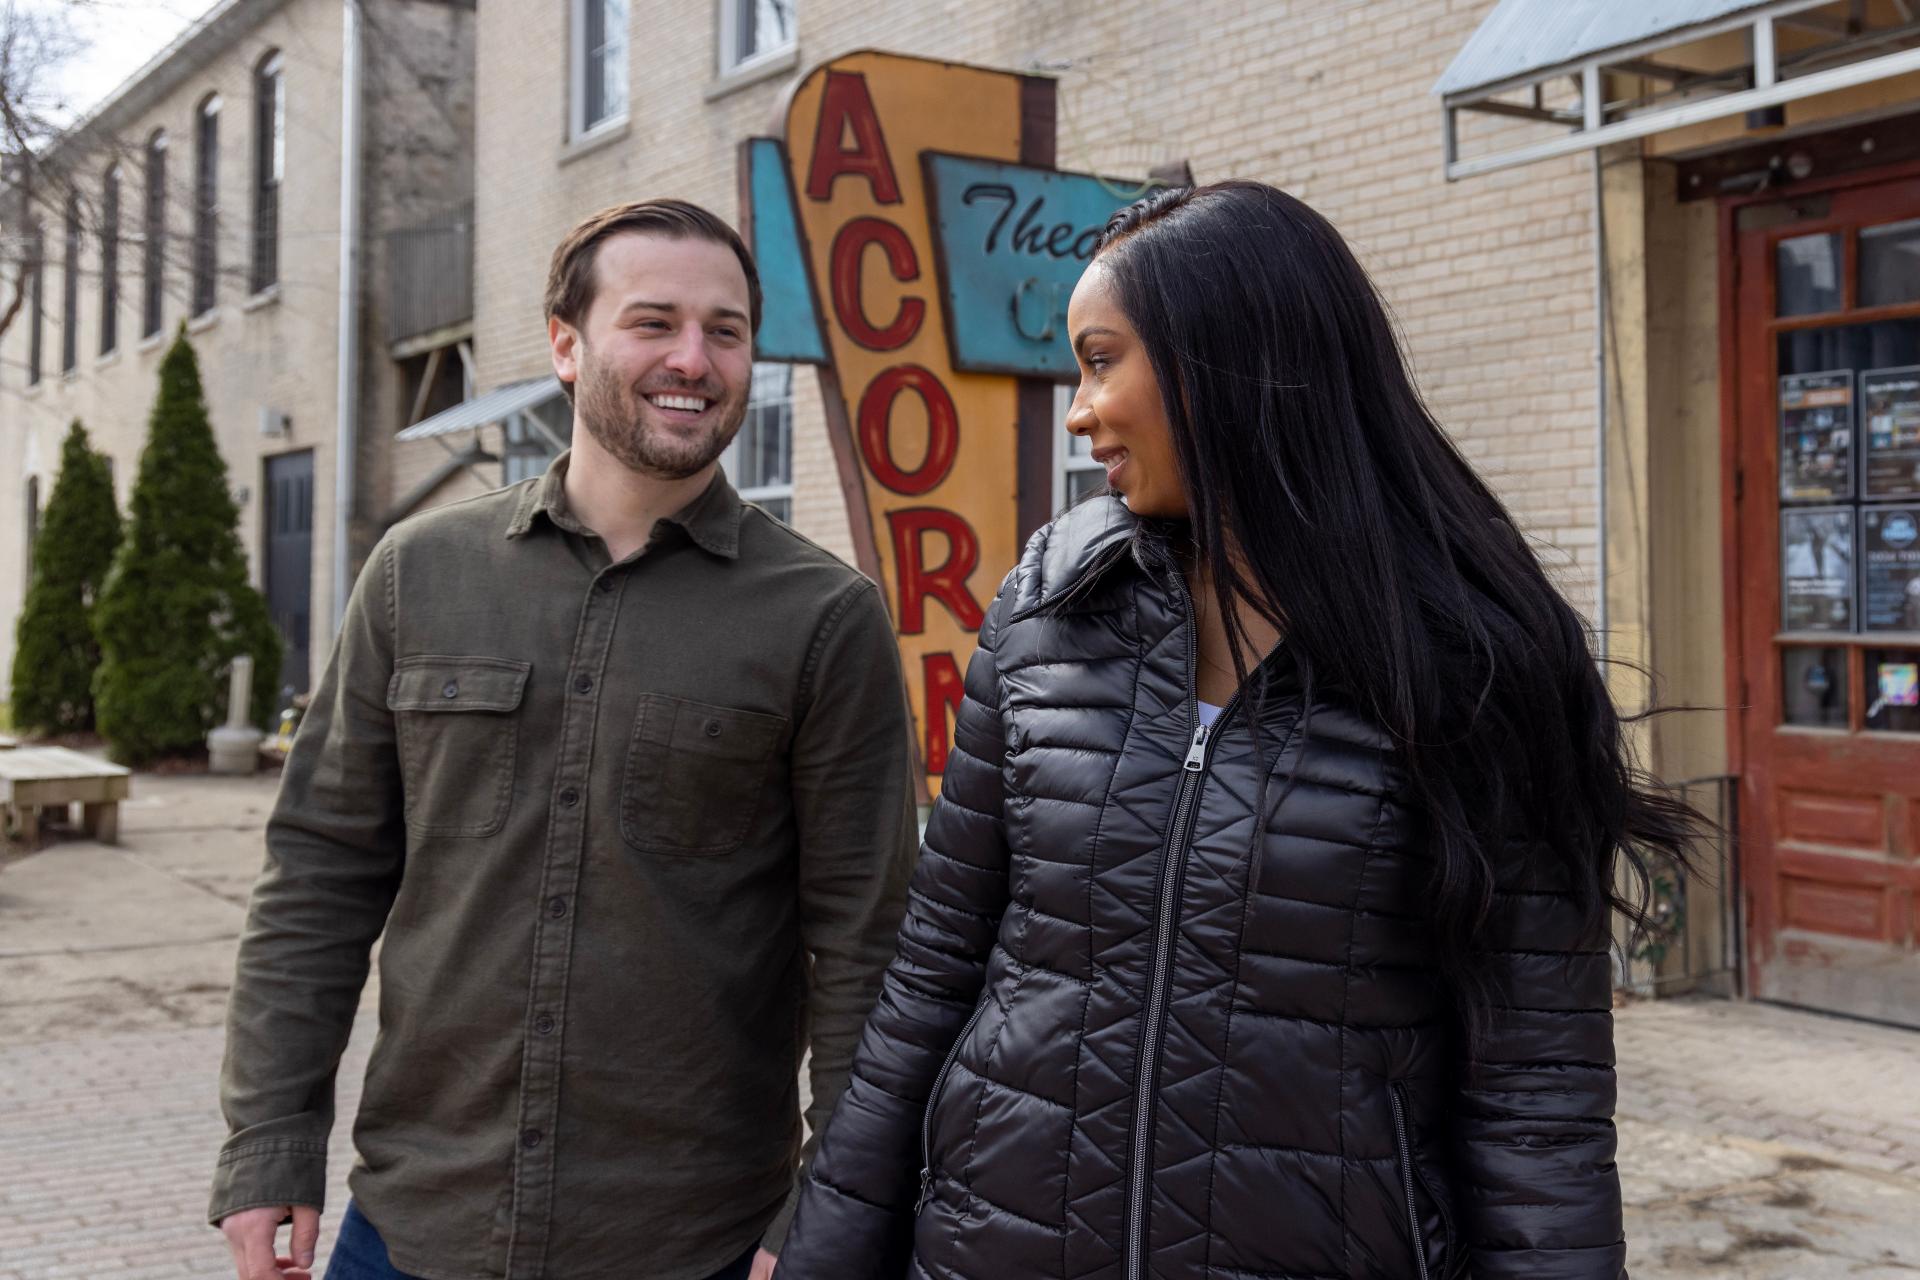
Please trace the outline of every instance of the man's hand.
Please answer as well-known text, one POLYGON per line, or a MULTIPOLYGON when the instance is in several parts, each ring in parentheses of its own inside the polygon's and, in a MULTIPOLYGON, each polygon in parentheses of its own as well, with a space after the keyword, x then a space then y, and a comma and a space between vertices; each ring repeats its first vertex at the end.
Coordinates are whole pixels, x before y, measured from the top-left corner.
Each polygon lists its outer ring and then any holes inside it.
POLYGON ((241 1210, 222 1219, 219 1226, 229 1245, 239 1280, 309 1280, 318 1239, 320 1212, 316 1207, 294 1205, 241 1210), (289 1255, 277 1255, 274 1247, 279 1225, 290 1213, 292 1217, 289 1255))
POLYGON ((749 1280, 771 1280, 775 1273, 776 1256, 762 1248, 757 1251, 749 1273, 749 1280))

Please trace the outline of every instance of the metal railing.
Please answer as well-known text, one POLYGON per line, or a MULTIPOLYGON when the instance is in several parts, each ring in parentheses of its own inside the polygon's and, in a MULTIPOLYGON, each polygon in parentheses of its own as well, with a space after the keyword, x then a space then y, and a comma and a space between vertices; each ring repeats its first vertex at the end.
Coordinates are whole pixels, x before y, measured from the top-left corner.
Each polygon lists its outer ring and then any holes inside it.
POLYGON ((1731 996, 1744 995, 1745 927, 1738 847, 1738 777, 1718 774, 1676 782, 1670 786, 1712 822, 1691 850, 1693 868, 1687 872, 1663 857, 1653 859, 1652 920, 1647 930, 1629 942, 1627 987, 1640 993, 1657 995, 1699 990, 1731 996))
POLYGON ((387 233, 389 301, 388 322, 389 341, 397 343, 471 320, 473 313, 473 203, 466 202, 429 221, 387 233))

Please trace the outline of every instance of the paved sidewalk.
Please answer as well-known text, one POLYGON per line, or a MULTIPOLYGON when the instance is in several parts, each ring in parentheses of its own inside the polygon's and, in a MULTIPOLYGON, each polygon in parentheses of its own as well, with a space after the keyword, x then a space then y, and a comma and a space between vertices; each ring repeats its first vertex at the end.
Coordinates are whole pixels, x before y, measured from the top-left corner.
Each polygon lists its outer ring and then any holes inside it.
POLYGON ((1707 1000, 1636 1003, 1615 1016, 1620 1082, 1618 1118, 1632 1273, 1636 1280, 1701 1277, 1729 1280, 1911 1280, 1920 1275, 1920 1034, 1770 1006, 1707 1000))
MULTIPOLYGON (((123 847, 112 849, 72 840, 6 863, 0 879, 0 1280, 121 1279, 231 1276, 223 1241, 204 1222, 207 1182, 222 1131, 216 1103, 221 1013, 248 887, 261 862, 260 834, 275 779, 140 778, 122 815, 123 847)), ((1766 1006, 1704 1000, 1632 1004, 1618 1012, 1621 1156, 1634 1280, 1913 1280, 1920 1275, 1920 1035, 1766 1006)), ((341 1070, 340 1114, 351 1116, 371 1028, 368 1000, 341 1070)), ((326 1243, 341 1206, 350 1147, 344 1123, 336 1125, 326 1243)))

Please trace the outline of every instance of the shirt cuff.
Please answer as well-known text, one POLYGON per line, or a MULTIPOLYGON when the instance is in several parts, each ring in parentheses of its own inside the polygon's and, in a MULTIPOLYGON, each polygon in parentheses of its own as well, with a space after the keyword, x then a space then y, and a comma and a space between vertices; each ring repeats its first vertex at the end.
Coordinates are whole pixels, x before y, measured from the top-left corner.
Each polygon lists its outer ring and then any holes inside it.
POLYGON ((306 1140, 281 1138, 241 1143, 221 1152, 215 1174, 209 1211, 209 1223, 217 1226, 224 1217, 249 1208, 298 1205, 324 1209, 326 1178, 326 1144, 306 1140))
POLYGON ((797 1208, 799 1197, 799 1180, 797 1176, 794 1184, 772 1222, 763 1235, 761 1247, 771 1254, 778 1255, 788 1232, 797 1208))

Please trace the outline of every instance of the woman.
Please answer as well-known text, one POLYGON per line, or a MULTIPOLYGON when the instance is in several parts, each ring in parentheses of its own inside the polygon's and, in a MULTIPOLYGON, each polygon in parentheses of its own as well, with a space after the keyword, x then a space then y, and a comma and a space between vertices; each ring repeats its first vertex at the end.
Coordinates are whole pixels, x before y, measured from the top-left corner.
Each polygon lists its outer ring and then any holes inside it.
POLYGON ((986 617, 894 964, 808 1181, 778 1270, 782 1280, 1091 1278, 1609 1280, 1625 1275, 1614 1131, 1608 923, 1619 859, 1645 883, 1639 848, 1680 856, 1692 816, 1635 774, 1580 619, 1549 583, 1500 504, 1454 449, 1413 390, 1381 299, 1335 230, 1296 199, 1254 183, 1162 192, 1115 215, 1069 307, 1082 378, 1067 424, 1106 466, 1112 495, 1083 503, 1035 536, 986 617))

